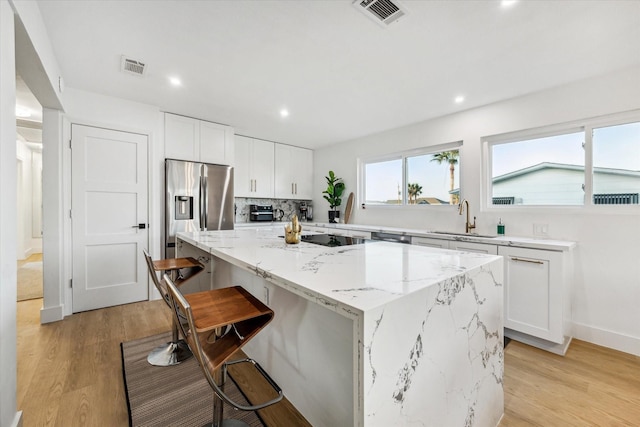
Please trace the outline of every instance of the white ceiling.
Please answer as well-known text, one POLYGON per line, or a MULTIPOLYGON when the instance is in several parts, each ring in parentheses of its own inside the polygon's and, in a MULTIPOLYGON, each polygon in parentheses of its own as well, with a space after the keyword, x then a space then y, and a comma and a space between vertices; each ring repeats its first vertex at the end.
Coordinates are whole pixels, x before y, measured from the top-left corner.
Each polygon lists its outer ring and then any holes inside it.
POLYGON ((556 86, 640 64, 640 1, 520 1, 509 8, 502 8, 499 1, 404 1, 408 15, 384 29, 352 7, 352 0, 318 1, 72 1, 42 0, 38 3, 67 86, 159 106, 163 110, 233 125, 237 133, 312 148, 343 141, 556 86), (147 74, 142 78, 119 72, 121 54, 146 62, 147 74), (177 88, 169 85, 168 76, 180 76, 184 86, 177 88), (461 93, 467 99, 462 105, 455 104, 452 99, 461 93), (290 110, 290 117, 281 119, 279 112, 284 106, 290 110))

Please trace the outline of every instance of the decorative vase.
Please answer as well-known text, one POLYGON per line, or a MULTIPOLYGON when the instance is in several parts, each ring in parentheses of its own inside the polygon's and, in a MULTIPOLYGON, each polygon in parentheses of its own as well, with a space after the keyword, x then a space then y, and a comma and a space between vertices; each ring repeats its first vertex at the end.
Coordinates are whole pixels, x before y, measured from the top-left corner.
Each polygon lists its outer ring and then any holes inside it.
POLYGON ((340 212, 339 210, 329 210, 328 213, 329 223, 337 223, 339 222, 340 212))

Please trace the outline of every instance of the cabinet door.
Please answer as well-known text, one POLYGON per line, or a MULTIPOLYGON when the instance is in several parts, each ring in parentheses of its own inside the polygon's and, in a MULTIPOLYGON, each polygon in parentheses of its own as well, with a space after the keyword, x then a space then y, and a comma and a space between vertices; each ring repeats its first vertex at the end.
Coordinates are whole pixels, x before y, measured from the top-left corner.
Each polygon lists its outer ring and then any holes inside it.
POLYGON ((198 161, 199 156, 199 152, 196 152, 196 142, 199 138, 199 121, 191 118, 165 113, 165 158, 192 161, 198 161))
POLYGON ((251 151, 252 139, 243 136, 235 135, 234 148, 235 156, 234 179, 234 192, 236 197, 253 197, 253 179, 250 173, 251 151))
POLYGON ((293 168, 295 199, 306 200, 311 200, 313 196, 312 192, 313 182, 313 151, 308 149, 293 147, 293 160, 294 170, 293 168))
POLYGON ((233 141, 233 133, 230 127, 209 122, 204 121, 200 121, 199 156, 201 162, 226 165, 233 165, 234 156, 233 141))
POLYGON ((310 200, 312 196, 313 163, 312 150, 275 143, 275 198, 281 198, 299 200, 310 200))
POLYGON ((275 156, 274 165, 275 163, 274 179, 275 187, 275 198, 292 199, 295 197, 294 188, 294 178, 291 172, 295 166, 295 159, 293 153, 293 147, 281 144, 275 144, 274 152, 275 156))
POLYGON ((274 143, 267 141, 254 139, 252 142, 251 159, 250 165, 251 167, 251 174, 254 180, 254 186, 253 197, 266 198, 274 198, 274 143))
POLYGON ((412 239, 412 244, 417 245, 437 248, 444 249, 449 249, 449 242, 446 240, 414 236, 412 239))
POLYGON ((563 331, 563 300, 562 254, 560 252, 508 247, 499 247, 499 254, 504 256, 505 277, 504 298, 504 326, 511 329, 560 344, 564 342, 563 331))
POLYGON ((455 250, 470 252, 483 253, 488 254, 497 255, 498 250, 496 245, 480 243, 459 241, 449 241, 449 248, 455 250))

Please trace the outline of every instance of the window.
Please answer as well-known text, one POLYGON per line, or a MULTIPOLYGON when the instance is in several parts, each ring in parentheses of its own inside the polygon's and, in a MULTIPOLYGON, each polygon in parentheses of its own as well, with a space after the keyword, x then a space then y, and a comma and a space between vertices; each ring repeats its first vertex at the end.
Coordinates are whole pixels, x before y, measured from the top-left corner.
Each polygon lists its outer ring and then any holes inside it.
POLYGON ((638 204, 640 192, 640 121, 614 122, 612 118, 594 120, 585 120, 577 126, 558 126, 550 129, 485 139, 489 160, 489 203, 494 206, 509 205, 532 206, 536 205, 561 206, 638 204))
POLYGON ((525 205, 582 205, 584 200, 584 151, 582 146, 584 141, 584 130, 579 131, 492 145, 492 197, 497 200, 493 204, 501 204, 505 198, 514 199, 510 204, 525 205))
POLYGON ((459 148, 462 142, 440 146, 426 148, 405 153, 399 153, 380 158, 362 161, 361 170, 365 205, 445 205, 458 203, 460 191, 459 184, 459 171, 460 155, 459 148))
POLYGON ((594 128, 592 141, 593 149, 593 196, 594 204, 638 204, 640 189, 640 122, 611 126, 594 128))

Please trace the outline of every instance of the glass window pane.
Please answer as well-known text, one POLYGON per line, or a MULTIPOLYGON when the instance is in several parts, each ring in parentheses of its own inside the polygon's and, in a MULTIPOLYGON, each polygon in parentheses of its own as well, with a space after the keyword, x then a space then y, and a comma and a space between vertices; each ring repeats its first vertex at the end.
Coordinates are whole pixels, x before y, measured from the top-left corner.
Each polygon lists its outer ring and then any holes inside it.
POLYGON ((407 204, 458 204, 459 186, 459 150, 451 150, 437 153, 424 154, 407 158, 407 204))
POLYGON ((492 196, 494 205, 512 204, 529 205, 584 205, 584 150, 582 146, 584 139, 584 131, 578 132, 515 142, 492 145, 492 196))
POLYGON ((593 169, 594 204, 638 204, 640 189, 640 122, 631 123, 594 129, 593 134, 593 169))
POLYGON ((365 164, 365 203, 370 204, 393 204, 395 205, 402 204, 402 187, 403 183, 402 166, 402 159, 392 160, 365 164))

